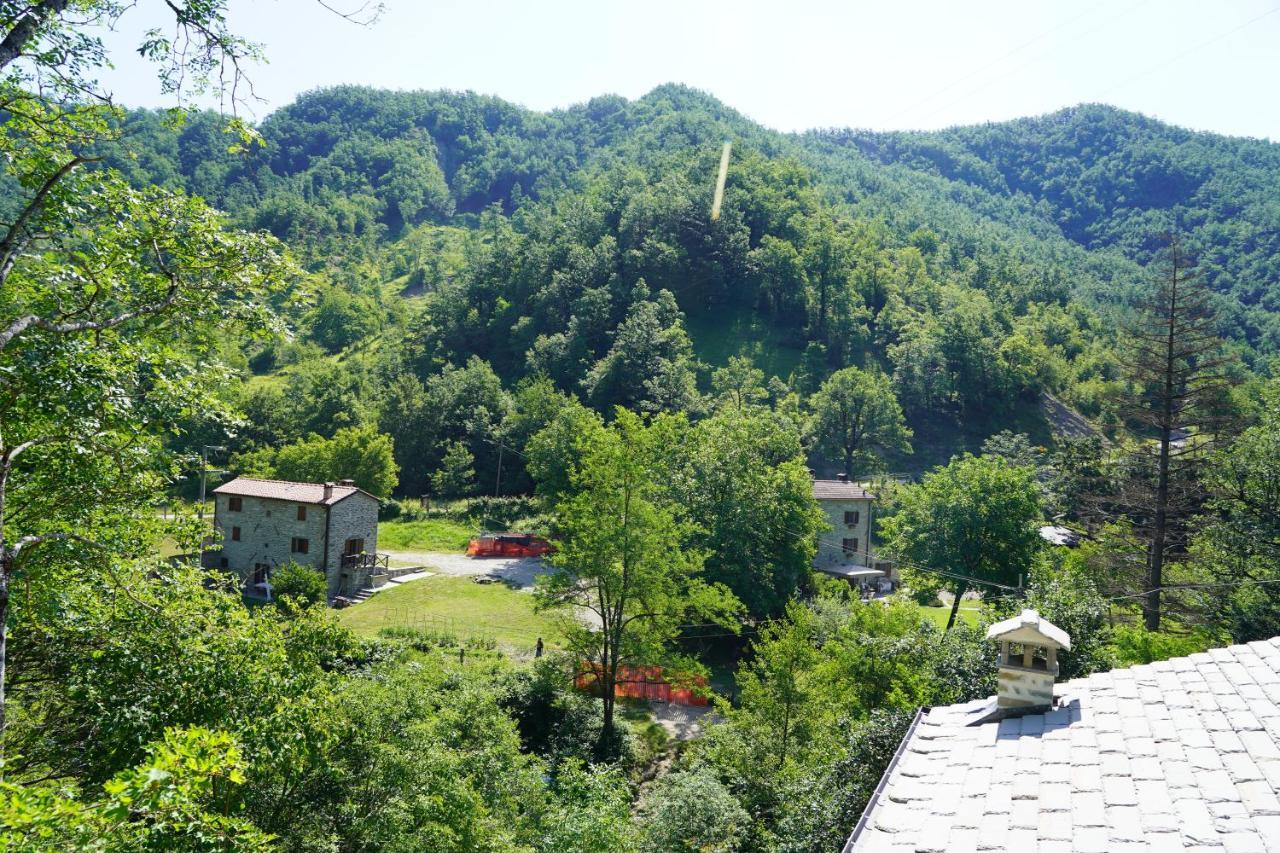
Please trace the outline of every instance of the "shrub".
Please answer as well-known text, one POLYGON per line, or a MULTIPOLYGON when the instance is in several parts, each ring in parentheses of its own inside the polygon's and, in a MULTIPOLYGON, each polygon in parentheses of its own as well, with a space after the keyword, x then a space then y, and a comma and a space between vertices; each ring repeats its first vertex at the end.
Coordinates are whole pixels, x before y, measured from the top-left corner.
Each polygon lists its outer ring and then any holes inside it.
POLYGON ((287 599, 304 606, 311 606, 323 603, 327 600, 328 587, 326 578, 318 569, 293 562, 289 562, 272 572, 270 580, 274 597, 281 600, 287 599))
POLYGON ((1151 632, 1140 626, 1122 626, 1112 629, 1109 645, 1119 667, 1127 667, 1195 654, 1217 645, 1217 639, 1208 633, 1198 629, 1187 634, 1175 634, 1163 632, 1151 632))

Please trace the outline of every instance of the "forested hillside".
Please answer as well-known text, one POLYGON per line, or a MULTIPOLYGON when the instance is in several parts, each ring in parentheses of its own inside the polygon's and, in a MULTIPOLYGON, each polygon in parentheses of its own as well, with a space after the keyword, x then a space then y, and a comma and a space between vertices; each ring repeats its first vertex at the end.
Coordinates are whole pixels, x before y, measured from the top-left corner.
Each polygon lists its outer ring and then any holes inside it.
POLYGON ((1265 141, 1190 131, 1104 105, 1090 104, 1041 117, 927 133, 814 132, 804 136, 805 145, 826 152, 855 151, 880 163, 892 164, 1029 206, 1070 240, 1089 249, 1115 248, 1138 263, 1148 264, 1161 247, 1160 234, 1183 231, 1207 279, 1228 297, 1219 303, 1230 331, 1272 354, 1280 347, 1276 285, 1280 278, 1280 146, 1265 141))
POLYGON ((1057 117, 929 135, 820 132, 788 137, 759 127, 705 94, 667 85, 634 102, 610 96, 546 115, 471 93, 390 92, 351 87, 312 92, 261 123, 262 142, 232 151, 218 116, 196 113, 175 130, 160 113, 132 112, 125 127, 125 155, 113 151, 110 161, 139 186, 154 183, 202 195, 247 228, 267 230, 286 243, 309 272, 307 304, 289 313, 298 337, 247 349, 245 408, 260 415, 236 443, 240 452, 377 420, 395 439, 404 488, 424 489, 450 441, 466 444, 482 475, 493 465, 494 437, 517 383, 539 376, 603 413, 616 404, 647 411, 700 411, 713 389, 713 371, 741 355, 774 380, 766 391, 776 403, 794 393, 802 403, 833 372, 849 365, 884 373, 926 452, 909 458, 890 451, 891 468, 920 467, 1010 425, 1048 437, 1036 404, 1042 391, 1057 394, 1105 429, 1116 429, 1113 328, 1144 279, 1143 269, 1177 209, 1194 249, 1214 240, 1243 241, 1251 251, 1201 255, 1208 278, 1228 296, 1225 325, 1250 364, 1274 348, 1268 295, 1277 289, 1266 233, 1252 215, 1224 220, 1234 210, 1261 212, 1277 155, 1271 145, 1187 133, 1113 110, 1086 107, 1057 117), (470 378, 477 396, 451 425, 428 400, 450 376, 470 378), (724 216, 712 223, 708 214, 719 144, 734 142, 724 216), (1243 184, 1251 190, 1227 205, 1227 189, 1243 184))
MULTIPOLYGON (((223 115, 118 109, 96 84, 111 55, 85 21, 114 26, 138 4, 88 0, 0 5, 0 766, 0 849, 153 850, 697 851, 811 853, 841 848, 919 708, 990 698, 998 679, 987 626, 1030 607, 1071 636, 1053 665, 1064 679, 1280 635, 1280 382, 1274 374, 1274 146, 1191 134, 1103 108, 942 134, 772 133, 695 90, 667 85, 634 102, 610 96, 546 115, 478 95, 341 88, 310 93, 251 128, 223 115), (247 508, 223 489, 213 515, 187 498, 220 473, 322 483, 349 478, 379 499, 330 560, 330 501, 247 508), (484 564, 461 555, 475 533, 524 530, 546 559, 484 564), (675 699, 713 703, 714 717, 635 700, 637 678, 675 699), (723 141, 733 144, 722 214, 710 214, 723 141), (841 561, 832 578, 814 569, 820 548, 841 561), (244 541, 256 556, 237 566, 226 543, 244 541), (810 468, 856 481, 815 486, 810 468)), ((227 0, 154 4, 175 36, 151 29, 137 47, 179 106, 197 95, 235 99, 258 49, 230 28, 227 0)))

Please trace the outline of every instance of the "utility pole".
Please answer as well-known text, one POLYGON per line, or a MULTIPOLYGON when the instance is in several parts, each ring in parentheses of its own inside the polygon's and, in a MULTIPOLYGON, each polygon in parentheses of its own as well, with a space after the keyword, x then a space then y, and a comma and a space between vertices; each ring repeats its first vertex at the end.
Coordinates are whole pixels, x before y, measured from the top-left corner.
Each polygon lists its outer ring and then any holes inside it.
POLYGON ((495 487, 495 498, 500 497, 501 478, 502 472, 502 466, 504 446, 500 441, 499 443, 499 454, 497 466, 497 477, 495 487))
MULTIPOLYGON (((198 519, 203 523, 206 503, 206 492, 207 474, 211 472, 208 467, 210 451, 224 453, 227 449, 222 446, 217 446, 203 445, 201 456, 202 462, 200 476, 200 491, 198 513, 198 519)), ((212 473, 224 473, 221 471, 216 471, 212 473)))

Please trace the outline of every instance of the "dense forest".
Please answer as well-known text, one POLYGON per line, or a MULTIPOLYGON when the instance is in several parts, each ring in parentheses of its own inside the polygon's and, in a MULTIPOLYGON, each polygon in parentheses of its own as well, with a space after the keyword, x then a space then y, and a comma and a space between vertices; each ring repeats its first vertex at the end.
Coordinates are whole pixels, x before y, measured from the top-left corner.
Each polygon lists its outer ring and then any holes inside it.
POLYGON ((828 375, 849 365, 885 374, 920 441, 917 455, 888 450, 892 470, 919 470, 1008 426, 1048 439, 1040 395, 1055 394, 1112 436, 1119 425, 1114 339, 1164 235, 1178 232, 1219 294, 1220 325, 1249 366, 1264 374, 1273 349, 1274 231, 1266 227, 1274 145, 1191 133, 1107 108, 1082 108, 1041 120, 919 136, 819 132, 790 137, 760 128, 702 92, 666 85, 633 102, 610 96, 546 115, 471 93, 389 92, 353 87, 313 92, 261 122, 261 143, 231 152, 216 115, 195 113, 174 129, 162 113, 130 112, 109 161, 133 182, 177 188, 205 197, 245 228, 268 230, 291 248, 305 268, 309 305, 291 311, 296 338, 246 353, 250 411, 268 411, 244 437, 248 444, 287 441, 396 413, 383 427, 396 439, 403 491, 423 493, 449 441, 463 441, 489 476, 495 449, 471 426, 424 436, 421 408, 445 375, 480 383, 493 429, 518 382, 539 376, 605 414, 616 404, 647 411, 701 411, 715 370, 740 355, 765 372, 773 398, 811 395, 828 375), (708 218, 718 142, 735 142, 723 218, 708 218))
MULTIPOLYGON (((544 114, 476 93, 379 91, 354 85, 308 93, 255 125, 202 110, 125 110, 92 95, 105 55, 81 15, 116 21, 133 5, 94 1, 0 6, 0 682, 0 848, 18 850, 820 851, 838 849, 858 819, 917 708, 990 697, 997 673, 984 626, 1029 606, 1072 636, 1060 659, 1063 679, 1280 634, 1280 339, 1276 145, 1185 131, 1104 106, 1086 106, 1035 119, 931 133, 773 132, 686 86, 665 85, 634 101, 610 95, 544 114), (499 624, 536 616, 537 643, 500 643, 478 618, 462 633, 412 620, 373 632, 351 627, 371 602, 330 609, 324 575, 298 561, 271 568, 272 599, 247 596, 246 579, 193 560, 212 541, 198 483, 225 473, 317 482, 350 478, 381 500, 380 546, 410 530, 460 533, 522 528, 556 544, 530 592, 462 582, 455 609, 501 593, 499 624), (814 472, 874 487, 876 559, 891 562, 902 584, 877 602, 811 568, 827 523, 813 493, 814 472), (614 689, 628 669, 656 666, 715 710, 679 739, 614 689), (710 215, 723 142, 733 144, 720 216, 710 215), (1066 526, 1075 547, 1050 546, 1039 529, 1066 526)), ((180 39, 152 34, 140 49, 174 97, 234 87, 257 51, 229 29, 224 1, 169 4, 180 39)), ((842 558, 871 560, 866 543, 840 546, 842 558)))

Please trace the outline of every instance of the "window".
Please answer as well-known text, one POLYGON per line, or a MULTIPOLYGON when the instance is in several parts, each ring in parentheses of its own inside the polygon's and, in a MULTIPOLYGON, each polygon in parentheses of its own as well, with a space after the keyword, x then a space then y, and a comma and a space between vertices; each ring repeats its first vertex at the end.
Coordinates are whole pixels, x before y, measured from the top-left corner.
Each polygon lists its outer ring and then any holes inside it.
POLYGON ((363 538, 353 538, 346 540, 344 547, 344 556, 352 556, 360 554, 364 551, 364 542, 363 538))
POLYGON ((291 541, 291 549, 292 553, 305 554, 309 553, 309 541, 307 538, 297 537, 293 537, 291 541))
POLYGON ((848 526, 855 526, 859 524, 860 516, 860 511, 844 511, 844 523, 848 526))
POLYGON ((297 508, 297 521, 306 521, 307 517, 307 507, 300 505, 297 508))
POLYGON ((238 526, 233 526, 231 529, 231 537, 232 541, 241 541, 241 528, 238 526))
POLYGON ((242 511, 242 498, 239 496, 231 496, 228 500, 228 510, 234 512, 238 512, 242 511))
POLYGON ((858 549, 858 538, 844 538, 842 541, 842 549, 846 555, 853 555, 857 553, 858 549))
POLYGON ((269 569, 269 565, 265 563, 255 563, 253 571, 252 580, 252 584, 262 584, 267 580, 269 569))

